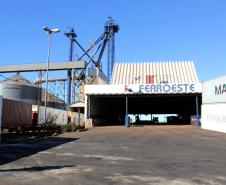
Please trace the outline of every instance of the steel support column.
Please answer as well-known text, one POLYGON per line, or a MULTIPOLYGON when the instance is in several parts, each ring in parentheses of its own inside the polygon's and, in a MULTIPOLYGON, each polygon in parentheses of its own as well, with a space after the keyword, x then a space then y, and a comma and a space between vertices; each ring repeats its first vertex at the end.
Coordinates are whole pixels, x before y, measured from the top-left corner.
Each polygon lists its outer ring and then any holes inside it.
MULTIPOLYGON (((69 39, 69 61, 72 62, 73 60, 73 44, 75 40, 75 37, 77 37, 76 33, 75 33, 73 28, 68 28, 67 32, 65 32, 65 34, 69 39)), ((71 103, 71 86, 72 76, 71 78, 72 74, 72 69, 69 69, 67 74, 68 82, 67 98, 67 105, 69 106, 71 103)))
POLYGON ((128 113, 128 96, 126 96, 125 99, 126 100, 125 103, 125 126, 126 128, 129 127, 128 113))
POLYGON ((201 126, 199 124, 199 106, 198 99, 198 95, 196 95, 196 127, 197 127, 201 126))
POLYGON ((45 109, 44 107, 45 117, 44 115, 45 124, 47 121, 47 102, 48 100, 47 95, 49 96, 47 92, 48 92, 48 76, 49 66, 50 58, 51 40, 51 34, 49 31, 48 38, 48 55, 47 60, 46 75, 46 82, 45 97, 45 109))
POLYGON ((90 111, 90 95, 87 95, 87 119, 90 119, 91 118, 90 113, 91 109, 90 111))
POLYGON ((77 121, 78 125, 78 131, 80 131, 80 116, 81 110, 80 112, 80 107, 78 107, 78 117, 77 121))

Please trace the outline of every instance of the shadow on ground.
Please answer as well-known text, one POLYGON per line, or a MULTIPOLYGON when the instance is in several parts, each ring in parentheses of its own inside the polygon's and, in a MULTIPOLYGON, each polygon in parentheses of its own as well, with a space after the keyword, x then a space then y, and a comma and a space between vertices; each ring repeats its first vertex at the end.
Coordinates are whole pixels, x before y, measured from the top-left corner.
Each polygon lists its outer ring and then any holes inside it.
POLYGON ((0 172, 33 172, 42 171, 51 170, 55 170, 65 168, 74 167, 74 165, 66 165, 62 166, 36 166, 28 168, 24 168, 10 169, 0 169, 0 172))
POLYGON ((78 140, 78 138, 74 138, 54 137, 48 137, 46 138, 33 139, 25 138, 24 138, 20 141, 15 142, 11 143, 4 144, 0 144, 0 165, 2 165, 19 159, 25 157, 29 156, 42 151, 47 150, 54 147, 70 142, 77 140, 78 140))

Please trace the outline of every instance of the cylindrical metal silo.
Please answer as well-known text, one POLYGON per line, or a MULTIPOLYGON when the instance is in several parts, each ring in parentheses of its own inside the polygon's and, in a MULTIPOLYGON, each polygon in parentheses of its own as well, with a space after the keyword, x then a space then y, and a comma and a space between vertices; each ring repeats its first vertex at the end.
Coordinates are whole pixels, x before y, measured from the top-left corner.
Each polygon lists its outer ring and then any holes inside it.
POLYGON ((5 98, 15 100, 24 102, 29 103, 35 105, 39 104, 40 100, 41 92, 41 88, 38 87, 28 80, 23 77, 19 74, 17 74, 13 76, 2 81, 0 81, 0 95, 1 95, 5 98))

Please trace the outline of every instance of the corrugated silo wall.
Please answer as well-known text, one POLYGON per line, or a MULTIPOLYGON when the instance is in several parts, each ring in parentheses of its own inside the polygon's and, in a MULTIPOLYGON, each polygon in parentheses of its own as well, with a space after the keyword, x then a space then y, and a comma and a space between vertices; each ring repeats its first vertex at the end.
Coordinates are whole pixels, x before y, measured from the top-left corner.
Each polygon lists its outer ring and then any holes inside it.
POLYGON ((0 95, 1 95, 5 98, 14 100, 19 101, 21 101, 35 105, 39 103, 40 102, 41 92, 41 88, 32 86, 21 85, 17 84, 0 84, 0 95))

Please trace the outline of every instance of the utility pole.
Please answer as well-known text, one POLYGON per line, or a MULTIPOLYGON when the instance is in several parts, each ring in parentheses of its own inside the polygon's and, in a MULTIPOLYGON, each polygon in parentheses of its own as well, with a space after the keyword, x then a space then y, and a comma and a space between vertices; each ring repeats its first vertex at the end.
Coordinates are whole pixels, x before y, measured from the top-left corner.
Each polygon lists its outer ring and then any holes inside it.
POLYGON ((46 77, 46 83, 45 98, 45 111, 44 115, 45 113, 44 119, 46 124, 47 118, 47 99, 48 83, 48 73, 49 67, 50 57, 51 41, 51 35, 52 33, 56 33, 60 32, 60 29, 58 28, 51 29, 46 26, 45 25, 42 29, 48 34, 48 53, 47 62, 46 77))

